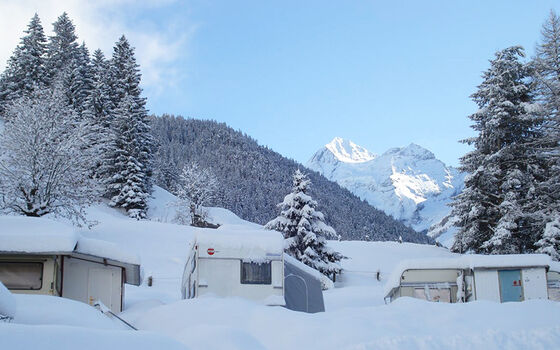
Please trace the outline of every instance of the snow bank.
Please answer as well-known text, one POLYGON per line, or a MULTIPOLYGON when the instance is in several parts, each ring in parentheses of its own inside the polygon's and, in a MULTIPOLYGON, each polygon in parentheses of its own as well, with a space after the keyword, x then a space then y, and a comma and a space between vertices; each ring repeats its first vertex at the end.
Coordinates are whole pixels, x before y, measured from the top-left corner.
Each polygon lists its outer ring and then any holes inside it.
POLYGON ((402 273, 407 270, 412 269, 465 269, 488 268, 501 268, 531 266, 542 266, 546 267, 550 266, 551 260, 549 256, 544 254, 522 254, 500 255, 489 255, 468 254, 450 258, 433 258, 423 259, 405 260, 398 264, 395 268, 384 288, 384 293, 387 295, 393 288, 397 288, 400 284, 402 273))
POLYGON ((14 297, 8 289, 4 285, 0 280, 0 319, 3 317, 14 318, 16 311, 16 301, 14 297))
POLYGON ((0 251, 5 252, 44 253, 55 252, 72 252, 77 243, 79 237, 73 227, 64 223, 58 222, 43 218, 37 218, 18 216, 0 216, 0 226, 2 229, 0 232, 0 251))
POLYGON ((55 325, 33 326, 8 323, 0 325, 0 338, 2 342, 2 348, 9 349, 30 349, 53 350, 90 350, 107 349, 130 350, 151 350, 155 349, 178 350, 184 350, 188 348, 174 340, 164 336, 146 332, 118 331, 112 331, 55 325))
POLYGON ((157 332, 172 337, 194 349, 308 349, 447 349, 451 348, 508 349, 558 348, 560 337, 559 304, 544 300, 502 304, 486 302, 474 302, 466 304, 446 304, 430 303, 410 298, 402 298, 391 304, 372 307, 358 307, 313 314, 295 312, 279 307, 267 307, 243 299, 200 298, 180 301, 171 304, 153 308, 134 322, 140 329, 157 332))
POLYGON ((17 302, 18 308, 16 316, 13 322, 22 324, 33 325, 61 325, 77 327, 85 327, 98 329, 115 330, 127 330, 128 328, 121 323, 111 319, 104 315, 98 310, 87 304, 69 299, 46 295, 15 294, 14 297, 17 302))
POLYGON ((213 256, 222 258, 229 257, 260 260, 267 257, 282 257, 284 246, 284 238, 279 232, 262 229, 257 229, 242 225, 224 225, 216 230, 206 229, 197 233, 196 240, 199 247, 199 252, 200 256, 209 256, 208 249, 213 249, 213 256))

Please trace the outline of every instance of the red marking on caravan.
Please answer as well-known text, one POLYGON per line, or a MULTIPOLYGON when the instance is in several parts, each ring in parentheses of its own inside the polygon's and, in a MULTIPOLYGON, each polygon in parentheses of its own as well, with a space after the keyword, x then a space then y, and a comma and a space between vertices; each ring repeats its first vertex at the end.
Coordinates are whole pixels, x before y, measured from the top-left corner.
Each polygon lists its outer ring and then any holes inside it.
POLYGON ((207 250, 207 254, 210 255, 214 255, 215 251, 213 248, 208 248, 207 250))

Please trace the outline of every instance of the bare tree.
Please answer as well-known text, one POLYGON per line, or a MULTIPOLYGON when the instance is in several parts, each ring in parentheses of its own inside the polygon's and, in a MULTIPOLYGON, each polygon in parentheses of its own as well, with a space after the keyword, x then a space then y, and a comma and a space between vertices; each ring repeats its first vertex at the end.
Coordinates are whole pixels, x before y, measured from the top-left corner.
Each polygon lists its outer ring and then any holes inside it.
POLYGON ((177 212, 177 221, 185 223, 186 219, 184 213, 187 212, 190 214, 190 224, 193 226, 205 226, 206 222, 207 213, 203 206, 207 204, 214 196, 217 190, 218 182, 214 174, 208 169, 200 167, 195 161, 184 166, 179 177, 179 184, 176 192, 178 200, 175 204, 179 209, 177 212))

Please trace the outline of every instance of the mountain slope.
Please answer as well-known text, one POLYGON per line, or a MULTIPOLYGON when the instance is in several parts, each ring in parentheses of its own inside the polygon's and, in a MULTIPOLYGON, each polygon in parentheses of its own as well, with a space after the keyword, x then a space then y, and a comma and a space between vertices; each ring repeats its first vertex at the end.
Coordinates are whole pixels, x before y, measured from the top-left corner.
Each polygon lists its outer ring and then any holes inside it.
MULTIPOLYGON (((195 160, 201 167, 211 169, 218 179, 220 185, 217 197, 208 205, 227 208, 243 219, 262 224, 267 222, 280 214, 277 206, 290 191, 293 171, 303 166, 265 147, 258 145, 255 140, 221 123, 170 116, 152 117, 152 130, 159 144, 159 148, 156 158, 156 184, 173 192, 179 170, 187 163, 195 160)), ((368 240, 396 240, 400 236, 406 241, 426 243, 431 242, 430 238, 417 233, 361 200, 349 191, 315 172, 309 172, 309 176, 312 181, 311 195, 318 201, 320 210, 325 214, 327 221, 343 239, 368 240)))
POLYGON ((350 141, 335 138, 332 142, 316 152, 307 164, 308 167, 322 174, 330 180, 335 181, 372 205, 418 231, 425 231, 448 215, 450 211, 449 204, 452 198, 463 189, 464 174, 436 159, 433 153, 415 144, 411 144, 407 147, 390 149, 381 155, 377 156, 350 141), (354 149, 359 149, 361 153, 370 155, 370 157, 353 158, 349 161, 338 154, 352 154, 354 149), (346 145, 345 149, 341 150, 340 145, 346 145))

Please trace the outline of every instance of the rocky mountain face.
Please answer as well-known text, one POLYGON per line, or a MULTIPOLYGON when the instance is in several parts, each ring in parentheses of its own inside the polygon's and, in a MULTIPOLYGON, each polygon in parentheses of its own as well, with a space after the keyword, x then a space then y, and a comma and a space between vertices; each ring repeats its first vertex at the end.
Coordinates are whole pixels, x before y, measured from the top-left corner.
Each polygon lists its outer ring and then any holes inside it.
POLYGON ((316 152, 306 166, 320 173, 330 180, 335 181, 372 205, 417 231, 429 233, 430 236, 439 236, 446 233, 450 227, 442 231, 440 222, 450 214, 449 202, 463 189, 464 175, 454 168, 447 166, 435 157, 432 152, 416 144, 411 144, 405 147, 389 149, 379 156, 350 141, 336 138, 316 152), (437 227, 439 231, 429 232, 431 226, 437 227))

